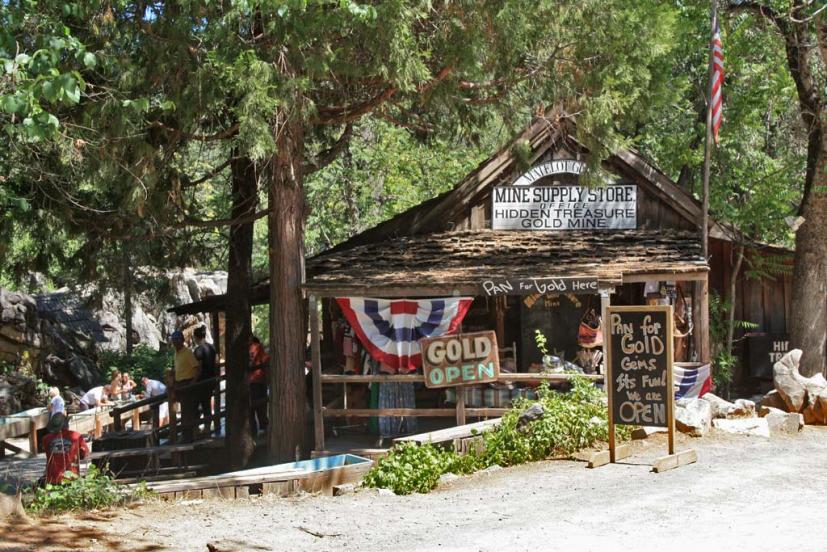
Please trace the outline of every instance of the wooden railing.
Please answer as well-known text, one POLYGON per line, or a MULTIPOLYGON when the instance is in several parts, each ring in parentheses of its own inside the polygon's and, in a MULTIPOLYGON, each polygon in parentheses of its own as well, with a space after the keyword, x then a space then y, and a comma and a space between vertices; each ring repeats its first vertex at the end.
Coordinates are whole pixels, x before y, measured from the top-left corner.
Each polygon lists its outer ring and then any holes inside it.
MULTIPOLYGON (((483 407, 466 407, 465 386, 455 386, 457 399, 455 408, 392 408, 356 409, 347 407, 346 398, 342 408, 329 408, 321 403, 321 388, 323 384, 343 384, 343 396, 347 397, 347 384, 356 384, 402 382, 414 383, 426 381, 423 374, 403 375, 356 375, 326 374, 322 373, 318 381, 314 377, 315 446, 317 450, 324 450, 324 419, 335 417, 413 416, 418 417, 455 417, 457 425, 465 425, 467 416, 480 418, 502 416, 509 408, 483 407)), ((604 380, 604 375, 578 374, 566 374, 500 373, 499 381, 507 382, 534 383, 538 384, 543 381, 554 382, 565 382, 576 376, 599 382, 604 380)))
POLYGON ((132 420, 132 428, 137 429, 140 425, 139 413, 148 409, 152 411, 152 431, 160 431, 162 427, 160 423, 160 408, 163 403, 169 403, 169 422, 168 427, 170 443, 178 443, 178 434, 184 430, 197 427, 203 423, 208 423, 217 427, 221 427, 221 418, 226 415, 226 411, 221 409, 221 395, 226 392, 221 387, 220 382, 226 378, 223 374, 216 377, 172 388, 173 396, 171 401, 169 392, 137 401, 129 404, 114 408, 109 412, 113 419, 113 424, 116 431, 124 430, 123 417, 129 415, 132 420), (175 395, 179 395, 183 392, 192 392, 197 389, 211 385, 215 387, 212 395, 213 403, 213 410, 210 416, 201 416, 194 423, 186 425, 178 422, 177 417, 176 399, 175 395))

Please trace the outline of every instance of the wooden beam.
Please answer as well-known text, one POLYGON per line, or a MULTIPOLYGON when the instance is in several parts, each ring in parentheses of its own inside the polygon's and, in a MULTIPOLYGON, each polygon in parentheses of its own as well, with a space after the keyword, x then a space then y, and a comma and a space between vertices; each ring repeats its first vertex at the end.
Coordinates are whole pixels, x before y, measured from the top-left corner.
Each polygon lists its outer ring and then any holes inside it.
POLYGON ((645 274, 623 274, 623 284, 634 283, 640 283, 648 281, 705 281, 708 277, 708 270, 701 270, 692 272, 659 273, 645 274))
MULTIPOLYGON (((422 409, 412 408, 390 408, 368 409, 334 409, 324 408, 323 413, 324 417, 359 417, 392 416, 435 417, 456 417, 456 409, 450 408, 426 408, 422 409)), ((467 417, 490 417, 501 416, 509 410, 508 408, 466 408, 465 413, 467 417)))
POLYGON ((608 318, 608 309, 611 304, 610 294, 602 291, 600 295, 601 305, 601 317, 604 345, 604 358, 603 356, 605 380, 604 379, 607 396, 608 424, 609 462, 616 462, 615 426, 613 416, 613 401, 612 397, 613 393, 611 387, 612 383, 611 360, 611 348, 608 346, 610 337, 610 322, 608 318))
POLYGON ((29 450, 32 455, 38 455, 38 445, 37 436, 38 426, 36 417, 31 417, 29 420, 29 433, 28 437, 29 441, 29 450))
POLYGON ((704 279, 696 284, 698 287, 698 299, 700 299, 700 303, 697 310, 698 315, 695 319, 695 332, 699 332, 698 360, 702 362, 712 362, 709 340, 709 279, 704 279))
POLYGON ((652 471, 659 473, 673 469, 685 465, 697 462, 698 457, 696 450, 690 449, 673 454, 672 454, 658 458, 654 461, 652 471))
POLYGON ((309 302, 311 333, 311 353, 313 396, 314 428, 314 449, 319 450, 324 449, 324 425, 322 385, 323 380, 321 369, 320 336, 317 300, 314 295, 309 295, 309 302))
POLYGON ((630 457, 632 453, 631 447, 627 444, 620 444, 615 449, 614 459, 611 458, 611 454, 609 450, 600 451, 594 453, 589 457, 587 467, 590 468, 596 468, 630 457))
MULTIPOLYGON (((419 374, 415 375, 390 374, 384 375, 353 375, 331 374, 321 374, 321 383, 350 383, 401 382, 424 382, 424 376, 419 374)), ((514 373, 510 374, 500 373, 499 381, 525 382, 544 381, 559 382, 568 381, 575 377, 579 377, 595 381, 602 381, 605 376, 597 374, 540 373, 514 373)))

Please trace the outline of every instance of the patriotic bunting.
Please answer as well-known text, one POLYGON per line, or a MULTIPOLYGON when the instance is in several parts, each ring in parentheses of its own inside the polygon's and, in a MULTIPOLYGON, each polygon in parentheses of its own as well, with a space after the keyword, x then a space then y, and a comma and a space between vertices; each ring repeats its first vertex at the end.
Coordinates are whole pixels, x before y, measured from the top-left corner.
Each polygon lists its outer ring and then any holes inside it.
POLYGON ((711 371, 710 364, 705 364, 695 367, 685 366, 675 363, 673 367, 673 376, 674 384, 677 388, 675 395, 675 399, 688 398, 699 398, 711 390, 711 371))
POLYGON ((405 299, 393 300, 349 297, 336 299, 345 317, 364 346, 375 360, 404 373, 416 370, 422 364, 419 342, 421 338, 436 337, 455 332, 459 327, 473 300, 469 297, 412 300, 405 299))
POLYGON ((724 80, 724 61, 721 36, 719 23, 717 15, 713 21, 712 56, 712 82, 710 106, 712 111, 712 133, 716 144, 719 142, 718 133, 722 120, 722 88, 724 80))

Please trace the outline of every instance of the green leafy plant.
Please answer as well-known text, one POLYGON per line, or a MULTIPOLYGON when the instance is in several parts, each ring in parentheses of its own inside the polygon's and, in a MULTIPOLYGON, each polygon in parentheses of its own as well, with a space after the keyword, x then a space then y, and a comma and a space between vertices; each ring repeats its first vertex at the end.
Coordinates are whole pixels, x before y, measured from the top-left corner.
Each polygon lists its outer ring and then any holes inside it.
POLYGON ((58 484, 50 484, 34 489, 33 494, 24 501, 29 511, 36 513, 56 513, 65 511, 86 510, 105 508, 121 504, 132 500, 149 497, 151 493, 144 483, 133 489, 117 483, 108 475, 91 464, 85 476, 72 476, 58 484))
POLYGON ((537 348, 541 352, 544 357, 550 355, 547 346, 547 339, 541 330, 535 328, 535 333, 534 337, 537 348))
POLYGON ((130 356, 120 352, 107 351, 100 353, 98 358, 99 364, 105 371, 110 380, 114 371, 127 372, 139 383, 142 377, 163 381, 165 372, 172 364, 171 353, 164 351, 157 351, 145 345, 138 345, 130 356))
MULTIPOLYGON (((608 439, 606 394, 584 378, 575 376, 571 381, 571 390, 567 392, 552 391, 546 383, 540 386, 537 400, 520 399, 503 417, 501 425, 489 432, 482 434, 483 446, 481 451, 462 455, 427 444, 419 445, 408 442, 395 446, 365 477, 364 486, 392 489, 396 494, 426 493, 437 485, 440 476, 445 473, 466 474, 495 465, 507 466, 554 457, 564 457, 608 439), (545 416, 519 428, 518 423, 521 413, 539 402, 543 407, 545 416)), ((619 440, 629 439, 632 428, 627 426, 617 426, 616 430, 619 440)))

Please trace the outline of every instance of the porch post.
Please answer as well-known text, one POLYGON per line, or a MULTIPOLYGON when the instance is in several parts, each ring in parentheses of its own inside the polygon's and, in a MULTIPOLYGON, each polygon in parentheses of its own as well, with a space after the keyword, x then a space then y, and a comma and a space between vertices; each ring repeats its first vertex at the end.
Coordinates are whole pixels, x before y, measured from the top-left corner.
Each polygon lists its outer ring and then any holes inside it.
POLYGON ((600 290, 601 310, 601 316, 604 347, 603 355, 604 367, 604 388, 607 394, 608 400, 608 442, 609 446, 610 462, 614 463, 616 459, 615 429, 612 414, 613 403, 612 398, 612 376, 610 368, 610 352, 607 346, 609 341, 610 329, 610 324, 607 309, 610 305, 610 294, 612 290, 608 289, 600 290))
POLYGON ((308 299, 309 303, 311 334, 311 350, 313 397, 314 427, 314 445, 316 451, 324 450, 325 445, 324 440, 324 428, 322 396, 322 383, 321 379, 322 375, 321 364, 319 319, 318 315, 317 300, 315 296, 311 294, 308 299))
POLYGON ((695 282, 694 291, 693 310, 695 310, 694 323, 695 321, 695 343, 698 354, 698 361, 703 363, 710 362, 711 358, 709 323, 709 301, 708 272, 703 279, 695 282))

